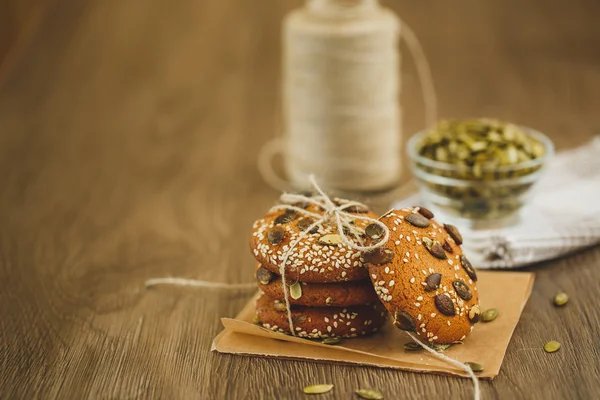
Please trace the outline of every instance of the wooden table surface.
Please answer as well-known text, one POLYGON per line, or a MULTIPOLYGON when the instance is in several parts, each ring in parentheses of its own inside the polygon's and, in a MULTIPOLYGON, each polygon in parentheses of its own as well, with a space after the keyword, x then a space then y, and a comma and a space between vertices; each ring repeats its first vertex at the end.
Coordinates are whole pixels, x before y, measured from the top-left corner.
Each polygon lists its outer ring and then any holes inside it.
MULTIPOLYGON (((219 317, 235 315, 252 293, 167 287, 145 290, 144 281, 151 277, 178 276, 224 282, 252 282, 253 261, 247 245, 250 224, 275 202, 277 194, 262 181, 255 166, 259 147, 280 129, 280 24, 283 15, 301 1, 63 0, 51 2, 39 30, 0 88, 0 398, 118 399, 157 398, 279 399, 302 398, 301 387, 313 382, 334 382, 336 393, 318 398, 351 398, 354 388, 373 386, 383 391, 389 399, 467 399, 473 394, 469 380, 369 368, 221 355, 209 351, 212 339, 221 329, 219 317)), ((442 116, 495 116, 547 131, 560 150, 583 143, 600 129, 600 26, 597 22, 597 3, 590 1, 387 1, 415 29, 432 63, 442 116)), ((508 349, 502 371, 494 381, 482 382, 483 399, 591 399, 600 396, 600 247, 534 267, 538 280, 508 349), (556 310, 549 301, 559 289, 572 296, 567 308, 556 310), (558 353, 545 354, 541 346, 552 338, 564 345, 558 353)), ((403 61, 403 101, 406 133, 419 128, 423 117, 417 78, 407 56, 403 61)))

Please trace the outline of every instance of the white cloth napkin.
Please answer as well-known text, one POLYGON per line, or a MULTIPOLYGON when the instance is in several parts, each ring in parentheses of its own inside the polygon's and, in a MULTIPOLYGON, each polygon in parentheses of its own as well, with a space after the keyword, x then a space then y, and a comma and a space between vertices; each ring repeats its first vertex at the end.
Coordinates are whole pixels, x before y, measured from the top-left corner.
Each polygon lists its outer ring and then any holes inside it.
MULTIPOLYGON (((464 239, 463 249, 472 263, 479 268, 515 268, 558 257, 579 249, 600 243, 600 135, 581 147, 561 152, 549 161, 539 182, 534 188, 528 203, 522 208, 520 221, 515 225, 500 229, 484 231, 467 231, 460 229, 464 239)), ((396 203, 394 207, 400 207, 419 204, 419 195, 415 194, 396 203)))

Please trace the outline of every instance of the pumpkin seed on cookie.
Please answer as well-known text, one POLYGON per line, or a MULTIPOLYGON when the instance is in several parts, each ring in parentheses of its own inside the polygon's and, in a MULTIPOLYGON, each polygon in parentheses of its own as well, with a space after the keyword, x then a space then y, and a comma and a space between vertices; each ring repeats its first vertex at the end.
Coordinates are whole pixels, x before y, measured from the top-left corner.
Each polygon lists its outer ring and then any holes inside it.
POLYGON ((451 299, 447 294, 442 293, 435 296, 434 302, 437 309, 443 314, 447 316, 453 316, 456 314, 454 304, 451 299))
POLYGON ((284 238, 285 234, 285 230, 280 226, 275 226, 269 230, 267 236, 269 243, 276 245, 282 242, 284 238))
POLYGON ((394 257, 394 253, 391 249, 384 247, 380 247, 373 250, 367 251, 369 252, 364 253, 363 258, 365 263, 373 264, 377 265, 386 263, 391 261, 394 257))
POLYGON ((410 213, 412 214, 408 214, 405 218, 405 222, 406 221, 415 226, 423 228, 426 228, 430 226, 430 222, 427 218, 422 215, 415 213, 410 213))

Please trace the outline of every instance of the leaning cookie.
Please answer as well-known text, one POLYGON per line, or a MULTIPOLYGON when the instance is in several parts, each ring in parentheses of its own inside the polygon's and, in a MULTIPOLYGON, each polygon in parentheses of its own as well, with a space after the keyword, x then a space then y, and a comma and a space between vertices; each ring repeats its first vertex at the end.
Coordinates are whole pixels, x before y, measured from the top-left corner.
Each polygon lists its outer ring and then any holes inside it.
MULTIPOLYGON (((461 250, 462 238, 457 229, 451 225, 441 225, 432 219, 433 215, 428 209, 416 207, 415 209, 394 210, 379 219, 390 229, 390 239, 384 247, 364 254, 364 259, 367 264, 372 282, 381 301, 390 312, 397 327, 409 331, 414 331, 423 339, 433 343, 446 344, 464 340, 473 328, 473 324, 479 321, 480 315, 476 282, 476 272, 461 250)), ((366 230, 375 237, 379 234, 376 226, 366 230)))
MULTIPOLYGON (((309 307, 295 305, 291 306, 292 321, 294 325, 296 336, 308 338, 318 338, 339 337, 348 338, 368 335, 374 333, 382 327, 386 320, 388 313, 380 303, 370 305, 343 307, 309 307)), ((256 303, 256 315, 262 326, 277 332, 290 334, 286 307, 283 301, 273 299, 262 293, 256 303)))
MULTIPOLYGON (((327 306, 342 307, 358 305, 362 305, 380 302, 374 290, 370 280, 355 281, 335 283, 318 283, 292 282, 288 279, 286 283, 288 287, 288 293, 292 295, 288 298, 291 304, 319 307, 327 306), (292 294, 290 291, 290 283, 295 286, 296 290, 292 294)), ((284 300, 283 288, 281 282, 281 277, 275 274, 258 264, 255 273, 259 288, 269 297, 275 299, 284 300)))
MULTIPOLYGON (((318 227, 309 228, 316 221, 311 217, 304 216, 298 212, 290 210, 281 210, 269 213, 264 217, 254 223, 250 243, 251 249, 257 261, 273 273, 280 274, 280 265, 284 259, 286 252, 290 251, 290 243, 300 239, 288 256, 285 269, 286 278, 293 281, 299 281, 313 283, 324 283, 361 280, 369 278, 367 272, 363 265, 360 252, 351 248, 343 243, 335 225, 330 222, 318 227), (302 232, 306 235, 299 239, 302 232)), ((369 223, 358 218, 352 221, 352 229, 361 240, 364 236, 364 229, 369 223)), ((378 216, 366 209, 354 207, 349 210, 358 216, 365 216, 376 219, 378 216)), ((323 214, 324 210, 317 206, 310 205, 305 208, 312 213, 323 214)), ((359 239, 354 237, 353 241, 359 244, 359 239)), ((352 237, 352 232, 348 231, 347 237, 352 237)))

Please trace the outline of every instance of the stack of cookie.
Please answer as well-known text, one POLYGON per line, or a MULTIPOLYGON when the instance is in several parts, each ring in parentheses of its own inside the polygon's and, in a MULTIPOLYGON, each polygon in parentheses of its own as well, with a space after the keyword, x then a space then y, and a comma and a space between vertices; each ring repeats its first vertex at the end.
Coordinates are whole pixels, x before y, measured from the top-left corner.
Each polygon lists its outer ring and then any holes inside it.
MULTIPOLYGON (((371 334, 381 328, 387 318, 387 311, 380 302, 363 264, 362 254, 343 243, 336 225, 330 222, 311 227, 316 220, 297 211, 282 209, 268 214, 254 223, 251 238, 251 249, 257 261, 256 278, 261 292, 256 304, 256 316, 261 325, 274 331, 291 334, 281 275, 283 269, 287 288, 294 333, 297 337, 319 338, 357 337, 371 334), (305 236, 300 236, 300 232, 305 232, 305 236)), ((345 210, 353 215, 377 218, 375 214, 363 207, 351 207, 345 210)), ((354 232, 363 234, 368 222, 358 218, 349 222, 354 232)), ((325 211, 317 205, 304 205, 305 210, 322 216, 325 211)), ((359 239, 349 232, 346 237, 358 243, 359 239)), ((335 199, 339 203, 345 200, 335 199)))

